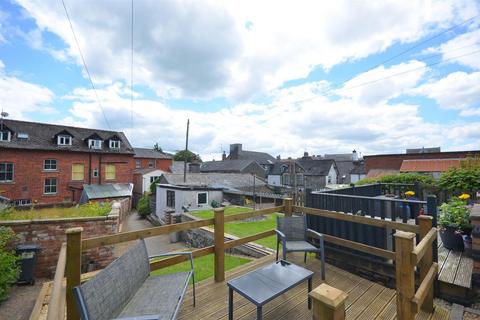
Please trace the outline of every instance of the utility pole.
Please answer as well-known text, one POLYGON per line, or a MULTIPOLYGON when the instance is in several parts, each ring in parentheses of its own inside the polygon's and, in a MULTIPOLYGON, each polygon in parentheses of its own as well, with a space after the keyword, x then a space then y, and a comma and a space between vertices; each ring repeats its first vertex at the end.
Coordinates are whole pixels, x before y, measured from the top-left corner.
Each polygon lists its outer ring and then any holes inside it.
MULTIPOLYGON (((183 182, 186 183, 187 175, 187 160, 186 155, 187 157, 187 152, 185 152, 184 167, 184 177, 183 182)), ((187 121, 186 138, 186 142, 185 151, 188 151, 188 147, 189 131, 189 118, 187 121)))

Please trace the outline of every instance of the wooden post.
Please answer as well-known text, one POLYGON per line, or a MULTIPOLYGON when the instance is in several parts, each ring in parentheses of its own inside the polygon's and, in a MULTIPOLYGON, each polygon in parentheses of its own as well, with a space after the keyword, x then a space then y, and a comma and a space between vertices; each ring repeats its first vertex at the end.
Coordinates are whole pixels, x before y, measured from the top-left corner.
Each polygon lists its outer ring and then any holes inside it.
POLYGON ((293 208, 293 199, 291 198, 286 198, 283 200, 283 204, 285 207, 284 211, 285 215, 285 216, 289 217, 292 216, 293 208))
POLYGON ((340 290, 330 286, 323 282, 322 284, 309 293, 309 295, 312 299, 313 304, 312 311, 313 316, 313 320, 344 320, 346 312, 345 311, 345 302, 347 298, 347 294, 340 290))
MULTIPOLYGON (((433 218, 432 221, 432 225, 433 227, 437 227, 437 215, 438 211, 437 202, 437 197, 434 195, 428 195, 427 198, 427 214, 433 218)), ((434 262, 438 262, 438 244, 437 240, 434 241, 433 252, 433 260, 434 262)))
MULTIPOLYGON (((420 283, 424 280, 430 269, 433 263, 433 244, 425 253, 418 265, 420 269, 420 283)), ((432 228, 433 217, 424 215, 420 215, 418 219, 420 231, 420 240, 422 240, 432 228)), ((423 304, 421 308, 430 313, 434 311, 433 299, 434 293, 434 289, 432 285, 428 292, 423 304)))
POLYGON ((397 231, 394 236, 395 236, 396 260, 395 259, 396 269, 396 298, 397 320, 413 320, 415 316, 412 302, 415 292, 415 279, 414 268, 417 261, 413 261, 412 252, 414 248, 416 234, 409 232, 397 231))
POLYGON ((214 211, 214 261, 214 277, 216 282, 223 282, 225 279, 224 253, 224 208, 215 208, 214 211))
POLYGON ((67 311, 67 320, 75 320, 80 319, 73 293, 73 288, 81 284, 81 264, 82 242, 82 234, 83 228, 79 227, 77 228, 71 228, 66 230, 67 244, 66 275, 67 282, 66 287, 67 311))

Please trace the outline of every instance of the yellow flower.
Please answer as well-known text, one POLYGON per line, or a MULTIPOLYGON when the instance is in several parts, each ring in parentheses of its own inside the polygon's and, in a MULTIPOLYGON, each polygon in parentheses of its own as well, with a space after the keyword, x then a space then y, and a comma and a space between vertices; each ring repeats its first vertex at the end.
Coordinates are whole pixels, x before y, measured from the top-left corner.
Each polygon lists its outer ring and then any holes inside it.
POLYGON ((407 191, 406 190, 405 195, 411 197, 415 196, 415 192, 413 191, 407 191))
POLYGON ((460 199, 462 200, 466 200, 470 199, 470 195, 468 194, 467 194, 464 193, 460 195, 459 198, 460 199))

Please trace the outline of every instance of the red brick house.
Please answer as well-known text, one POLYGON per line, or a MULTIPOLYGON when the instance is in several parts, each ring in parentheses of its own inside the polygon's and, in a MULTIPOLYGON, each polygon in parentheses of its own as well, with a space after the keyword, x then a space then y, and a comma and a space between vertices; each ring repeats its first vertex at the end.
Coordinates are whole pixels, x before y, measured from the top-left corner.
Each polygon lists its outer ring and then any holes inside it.
POLYGON ((92 184, 130 183, 133 181, 134 151, 125 135, 121 132, 82 128, 4 119, 0 126, 0 194, 12 200, 18 205, 24 205, 32 203, 45 204, 79 201, 84 184, 92 184))
POLYGON ((134 155, 135 160, 135 164, 134 169, 158 169, 166 172, 170 171, 170 167, 172 164, 172 156, 155 150, 156 149, 140 148, 134 148, 135 156, 134 155))

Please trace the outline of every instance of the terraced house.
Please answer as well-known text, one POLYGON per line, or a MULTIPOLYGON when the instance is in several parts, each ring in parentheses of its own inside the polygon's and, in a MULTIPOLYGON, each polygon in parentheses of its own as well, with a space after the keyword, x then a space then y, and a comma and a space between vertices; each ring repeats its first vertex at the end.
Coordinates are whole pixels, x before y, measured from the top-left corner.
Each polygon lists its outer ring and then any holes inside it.
POLYGON ((0 125, 0 194, 10 199, 17 205, 26 205, 34 203, 45 204, 79 201, 81 195, 85 185, 120 184, 131 183, 133 179, 134 159, 134 151, 124 133, 118 132, 48 124, 4 119, 0 125))

